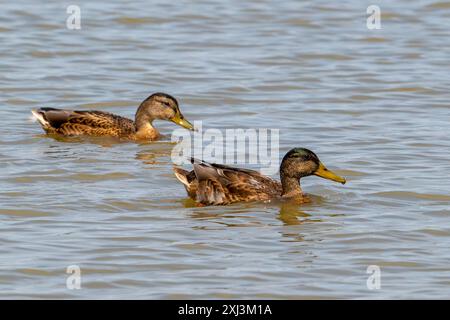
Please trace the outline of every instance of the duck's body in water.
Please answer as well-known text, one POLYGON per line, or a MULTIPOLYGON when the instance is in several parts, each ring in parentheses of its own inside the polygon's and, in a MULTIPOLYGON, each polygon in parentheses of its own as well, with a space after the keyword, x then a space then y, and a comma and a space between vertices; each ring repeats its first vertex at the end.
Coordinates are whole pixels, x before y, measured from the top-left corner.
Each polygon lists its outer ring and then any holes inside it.
POLYGON ((33 115, 39 122, 44 130, 49 134, 59 134, 65 136, 77 136, 81 135, 96 136, 107 136, 133 140, 148 140, 152 141, 158 139, 159 133, 157 129, 152 126, 153 120, 159 119, 173 122, 187 129, 193 130, 192 124, 187 121, 182 114, 179 109, 178 103, 175 98, 167 94, 161 93, 155 93, 150 96, 141 103, 136 113, 134 121, 130 119, 110 113, 101 111, 79 111, 49 108, 35 109, 31 111, 33 115))
POLYGON ((189 196, 198 203, 204 205, 224 205, 236 202, 247 201, 265 201, 278 198, 294 199, 301 202, 306 202, 307 198, 300 186, 300 178, 313 175, 345 184, 346 180, 326 168, 320 161, 316 154, 305 148, 296 148, 289 151, 282 160, 280 167, 280 173, 281 183, 256 171, 209 163, 192 159, 194 170, 190 172, 179 168, 174 168, 175 174, 179 181, 183 183, 189 196))

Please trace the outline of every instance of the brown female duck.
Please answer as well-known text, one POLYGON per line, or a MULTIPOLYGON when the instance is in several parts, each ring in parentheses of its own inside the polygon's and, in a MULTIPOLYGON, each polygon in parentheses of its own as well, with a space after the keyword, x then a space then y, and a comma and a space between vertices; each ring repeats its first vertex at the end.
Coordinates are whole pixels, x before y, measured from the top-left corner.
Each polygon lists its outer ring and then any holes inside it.
POLYGON ((189 196, 197 202, 204 205, 224 205, 236 202, 247 201, 265 201, 276 198, 293 198, 302 202, 307 201, 307 197, 302 191, 300 184, 300 179, 307 176, 314 175, 345 184, 346 180, 326 168, 320 161, 316 154, 307 149, 301 148, 294 148, 285 155, 280 166, 280 171, 281 183, 263 175, 256 171, 209 163, 192 159, 194 170, 190 172, 179 168, 174 168, 175 174, 179 181, 184 185, 189 196))
POLYGON ((137 110, 134 121, 130 119, 106 112, 100 111, 77 111, 49 108, 34 109, 31 111, 33 115, 39 122, 44 130, 49 134, 58 134, 66 136, 82 135, 97 136, 108 136, 128 139, 133 140, 156 140, 159 136, 159 132, 152 125, 153 120, 158 119, 171 121, 187 129, 194 130, 193 125, 185 119, 179 109, 178 103, 174 97, 164 93, 154 93, 142 102, 137 110))

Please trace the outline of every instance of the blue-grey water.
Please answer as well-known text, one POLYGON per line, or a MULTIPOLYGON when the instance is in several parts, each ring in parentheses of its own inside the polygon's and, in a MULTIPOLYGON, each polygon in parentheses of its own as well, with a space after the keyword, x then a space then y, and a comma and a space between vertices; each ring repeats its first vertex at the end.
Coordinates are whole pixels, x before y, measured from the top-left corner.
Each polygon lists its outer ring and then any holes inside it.
POLYGON ((77 0, 81 13, 81 30, 69 30, 66 25, 68 3, 54 1, 1 2, 0 21, 0 298, 168 298, 376 298, 448 298, 450 294, 450 93, 450 2, 435 0, 413 1, 235 1, 104 1, 95 3, 77 0), (326 165, 349 180, 345 187, 313 176, 302 181, 304 190, 313 195, 313 203, 300 206, 260 203, 237 204, 225 207, 195 207, 188 201, 183 187, 172 174, 170 133, 176 126, 160 121, 155 124, 167 137, 156 143, 117 143, 106 140, 85 141, 47 138, 37 123, 30 122, 30 109, 42 106, 102 110, 132 117, 141 100, 157 90, 176 96, 187 119, 202 121, 207 128, 280 128, 280 157, 292 147, 301 146, 314 150, 326 165), (72 290, 66 287, 67 267, 72 264, 81 267, 81 290, 72 290), (369 30, 366 25, 368 5, 377 4, 381 10, 381 29, 369 30), (380 289, 369 290, 367 284, 369 265, 380 267, 380 289))

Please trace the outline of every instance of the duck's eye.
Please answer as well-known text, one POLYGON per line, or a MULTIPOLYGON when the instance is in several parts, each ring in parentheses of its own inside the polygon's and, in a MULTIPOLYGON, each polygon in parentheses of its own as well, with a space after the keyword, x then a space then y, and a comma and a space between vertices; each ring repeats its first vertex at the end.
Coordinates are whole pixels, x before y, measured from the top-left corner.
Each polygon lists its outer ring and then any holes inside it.
POLYGON ((179 111, 176 109, 178 108, 168 102, 163 102, 163 103, 166 107, 171 108, 175 112, 179 111))

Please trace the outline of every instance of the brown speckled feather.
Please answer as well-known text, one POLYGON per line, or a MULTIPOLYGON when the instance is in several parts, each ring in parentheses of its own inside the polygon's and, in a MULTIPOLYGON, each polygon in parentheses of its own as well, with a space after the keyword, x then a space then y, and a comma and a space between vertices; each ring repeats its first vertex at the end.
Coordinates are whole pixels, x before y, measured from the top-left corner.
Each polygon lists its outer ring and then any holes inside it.
POLYGON ((280 173, 281 183, 263 175, 256 171, 231 167, 217 164, 212 164, 191 158, 194 170, 190 172, 179 168, 174 168, 175 174, 179 181, 183 183, 190 197, 204 205, 223 205, 243 201, 262 201, 279 198, 300 203, 309 202, 309 198, 303 192, 300 185, 300 178, 314 175, 344 184, 346 183, 346 179, 337 175, 323 165, 315 153, 305 148, 293 148, 284 156, 280 166, 280 173))
POLYGON ((134 121, 126 118, 109 113, 100 111, 76 111, 47 108, 42 108, 36 111, 43 119, 45 123, 40 122, 47 133, 56 133, 64 135, 83 135, 104 136, 125 137, 133 135, 136 131, 134 121))
POLYGON ((46 132, 52 134, 57 134, 65 136, 85 135, 90 136, 104 136, 115 137, 126 140, 133 140, 152 141, 157 139, 161 136, 158 131, 152 124, 154 120, 163 120, 172 122, 182 127, 190 130, 194 129, 193 125, 185 119, 179 108, 178 103, 175 98, 165 93, 158 92, 152 94, 141 103, 137 109, 133 120, 103 111, 77 111, 49 108, 33 109, 31 111, 35 119, 37 119, 46 132))
POLYGON ((177 168, 174 169, 177 177, 185 186, 189 196, 198 202, 207 205, 224 205, 236 202, 244 201, 267 200, 281 195, 282 189, 280 183, 268 177, 262 175, 256 171, 232 167, 193 160, 194 170, 190 172, 177 168))

